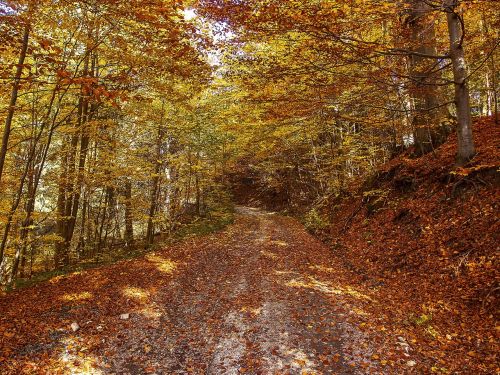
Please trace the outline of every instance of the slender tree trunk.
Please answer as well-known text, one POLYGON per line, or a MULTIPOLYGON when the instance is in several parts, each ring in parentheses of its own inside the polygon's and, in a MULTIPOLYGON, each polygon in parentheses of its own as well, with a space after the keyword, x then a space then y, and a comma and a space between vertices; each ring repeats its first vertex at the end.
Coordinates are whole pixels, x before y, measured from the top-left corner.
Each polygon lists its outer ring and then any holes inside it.
POLYGON ((159 121, 157 139, 156 148, 155 171, 152 187, 148 223, 146 237, 146 247, 150 247, 154 241, 154 234, 155 230, 154 225, 154 217, 157 211, 159 190, 160 190, 160 176, 162 165, 161 159, 162 155, 163 134, 164 134, 163 128, 163 124, 165 115, 165 104, 166 103, 162 102, 161 115, 159 121))
MULTIPOLYGON (((33 167, 34 163, 31 163, 28 174, 29 175, 27 185, 27 197, 25 205, 26 217, 22 222, 21 229, 20 229, 18 250, 21 261, 20 270, 21 278, 24 277, 24 272, 26 261, 26 255, 28 244, 28 239, 32 224, 33 224, 32 215, 33 210, 34 212, 35 195, 34 191, 35 189, 36 169, 33 167)), ((18 262, 15 262, 12 271, 12 279, 16 278, 18 262)), ((19 259, 18 257, 15 258, 19 259)))
MULTIPOLYGON (((56 267, 69 264, 69 250, 73 236, 84 174, 85 164, 88 148, 89 139, 84 128, 89 116, 89 97, 88 88, 82 84, 78 107, 78 114, 77 127, 80 132, 80 136, 76 134, 72 136, 69 149, 65 158, 62 162, 63 171, 61 175, 58 200, 58 211, 59 217, 57 223, 57 233, 61 237, 61 241, 56 244, 56 267), (78 163, 78 168, 76 171, 76 163, 79 140, 80 142, 80 153, 78 163)), ((87 77, 89 74, 90 57, 87 48, 87 54, 84 61, 83 76, 87 77)))
POLYGON ((28 23, 24 29, 22 45, 19 57, 14 80, 9 107, 8 109, 2 140, 2 144, 0 148, 0 183, 1 183, 5 161, 8 148, 8 144, 11 132, 13 119, 16 108, 22 74, 27 53, 30 31, 30 26, 28 23))
POLYGON ((159 160, 157 160, 155 168, 155 176, 153 177, 151 195, 147 229, 146 240, 147 247, 149 247, 153 244, 154 240, 154 217, 156 213, 157 209, 157 200, 159 188, 160 175, 159 177, 161 165, 159 160))
MULTIPOLYGON (((28 174, 30 166, 32 162, 34 151, 32 151, 28 157, 26 163, 23 173, 21 177, 16 197, 12 205, 9 213, 7 218, 7 222, 4 229, 4 233, 1 241, 0 248, 0 270, 4 268, 2 266, 4 259, 4 254, 7 243, 8 238, 13 222, 14 216, 21 202, 22 197, 25 184, 26 178, 28 174)), ((19 247, 16 252, 14 257, 13 268, 17 272, 17 268, 19 264, 21 252, 19 247)), ((9 285, 13 280, 14 274, 12 273, 9 279, 9 285)))
POLYGON ((77 252, 79 258, 84 257, 85 253, 85 232, 87 225, 87 219, 88 206, 89 202, 87 192, 84 193, 82 208, 82 214, 80 232, 78 241, 77 252))
POLYGON ((65 246, 64 242, 66 237, 65 233, 66 221, 66 198, 68 187, 68 170, 69 150, 62 150, 61 165, 61 171, 59 177, 58 191, 57 208, 57 213, 56 232, 59 237, 59 239, 55 246, 54 262, 56 269, 61 263, 65 246))
POLYGON ((495 123, 497 126, 500 122, 499 114, 498 109, 498 94, 497 90, 496 73, 497 75, 494 57, 493 53, 490 58, 491 60, 491 64, 490 62, 492 74, 491 86, 492 85, 491 91, 493 102, 493 108, 495 123))
POLYGON ((132 198, 132 186, 131 181, 127 179, 125 186, 124 197, 125 195, 125 240, 128 246, 133 245, 134 240, 133 221, 132 198))
MULTIPOLYGON (((46 143, 43 145, 39 156, 34 163, 39 166, 30 171, 30 180, 28 186, 28 194, 25 206, 25 218, 24 218, 20 235, 21 251, 23 261, 22 270, 24 270, 24 265, 27 249, 27 243, 33 221, 32 215, 35 209, 35 201, 38 188, 51 144, 56 125, 56 121, 59 111, 59 107, 51 120, 51 125, 46 143)), ((58 85, 56 87, 53 91, 44 121, 48 121, 56 96, 58 85)), ((12 272, 12 277, 16 276, 17 269, 14 266, 12 272)), ((31 250, 31 257, 33 257, 33 250, 31 250)), ((41 129, 40 136, 43 132, 43 128, 41 129)), ((36 148, 37 141, 34 146, 36 148)), ((31 267, 30 269, 30 276, 31 274, 31 267)))
POLYGON ((475 150, 472 132, 472 122, 468 81, 468 71, 463 48, 463 40, 465 32, 463 25, 463 21, 460 15, 456 13, 456 8, 459 4, 459 0, 446 0, 447 21, 450 41, 450 55, 452 60, 455 92, 455 102, 457 110, 457 123, 458 143, 457 164, 462 165, 468 162, 475 154, 475 150))

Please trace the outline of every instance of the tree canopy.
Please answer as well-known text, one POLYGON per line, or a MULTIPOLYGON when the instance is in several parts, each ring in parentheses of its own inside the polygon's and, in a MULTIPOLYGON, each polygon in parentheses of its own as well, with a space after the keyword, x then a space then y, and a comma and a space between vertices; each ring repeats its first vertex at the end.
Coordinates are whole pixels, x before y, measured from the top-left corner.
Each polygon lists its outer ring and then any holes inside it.
POLYGON ((459 143, 457 162, 462 166, 475 156, 471 116, 497 116, 498 13, 492 1, 389 1, 355 0, 310 1, 152 0, 147 2, 114 0, 5 1, 0 2, 1 147, 0 152, 0 254, 2 279, 7 282, 45 270, 105 256, 115 247, 151 246, 158 235, 170 236, 196 217, 209 217, 222 208, 231 174, 243 170, 255 177, 260 187, 286 201, 288 205, 319 204, 327 197, 346 194, 353 179, 369 175, 381 164, 406 148, 413 148, 414 158, 433 151, 456 129, 459 143))

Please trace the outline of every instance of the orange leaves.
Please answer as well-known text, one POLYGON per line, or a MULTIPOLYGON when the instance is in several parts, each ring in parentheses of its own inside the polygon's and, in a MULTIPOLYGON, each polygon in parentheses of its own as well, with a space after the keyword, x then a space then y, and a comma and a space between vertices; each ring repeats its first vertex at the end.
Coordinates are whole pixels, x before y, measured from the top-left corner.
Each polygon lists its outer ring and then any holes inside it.
POLYGON ((71 77, 72 75, 72 73, 68 71, 64 70, 57 70, 56 75, 57 73, 58 78, 63 79, 67 79, 71 77))
MULTIPOLYGON (((374 185, 389 192, 390 208, 371 215, 365 214, 366 204, 356 213, 360 197, 342 203, 333 219, 333 230, 339 242, 336 248, 343 249, 340 256, 368 278, 365 285, 373 285, 374 296, 382 304, 366 306, 371 316, 388 316, 382 325, 368 321, 365 328, 394 336, 391 340, 399 341, 402 350, 408 345, 423 358, 405 358, 405 353, 413 355, 413 351, 400 350, 392 354, 377 352, 380 361, 390 365, 404 357, 406 365, 413 363, 418 371, 451 372, 468 368, 471 372, 488 373, 492 367, 498 346, 487 342, 495 335, 492 311, 496 273, 493 269, 496 258, 494 252, 492 202, 496 200, 497 190, 491 186, 491 171, 495 170, 493 147, 498 129, 491 120, 480 120, 475 126, 478 154, 469 167, 458 170, 457 177, 450 178, 449 172, 454 170, 454 158, 453 137, 431 156, 410 160, 401 156, 392 160, 380 173, 374 185), (477 175, 478 180, 451 198, 454 184, 464 178, 474 180, 477 175), (405 192, 397 185, 405 176, 410 176, 415 182, 415 191, 405 192), (354 212, 348 232, 342 232, 342 226, 354 212)), ((365 187, 357 193, 361 194, 369 188, 365 187)))
POLYGON ((39 42, 40 45, 43 49, 48 50, 52 47, 52 41, 47 39, 40 39, 39 42))
POLYGON ((4 330, 3 335, 6 339, 12 338, 16 335, 15 334, 14 332, 5 331, 4 330))

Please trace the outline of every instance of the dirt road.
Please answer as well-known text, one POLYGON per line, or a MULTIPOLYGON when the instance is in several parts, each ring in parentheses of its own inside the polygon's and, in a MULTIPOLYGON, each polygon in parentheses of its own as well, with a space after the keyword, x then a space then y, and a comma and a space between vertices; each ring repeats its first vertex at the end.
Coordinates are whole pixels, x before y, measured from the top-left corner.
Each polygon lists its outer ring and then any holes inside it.
POLYGON ((385 373, 379 362, 373 360, 373 338, 367 336, 351 322, 350 316, 362 314, 362 304, 371 303, 370 297, 344 283, 334 282, 337 265, 331 263, 331 251, 311 236, 295 220, 248 208, 239 208, 236 222, 223 232, 186 242, 145 257, 62 278, 0 299, 0 326, 4 333, 0 351, 0 373, 176 374, 348 374, 385 373), (74 333, 70 323, 77 323, 79 327, 74 333))

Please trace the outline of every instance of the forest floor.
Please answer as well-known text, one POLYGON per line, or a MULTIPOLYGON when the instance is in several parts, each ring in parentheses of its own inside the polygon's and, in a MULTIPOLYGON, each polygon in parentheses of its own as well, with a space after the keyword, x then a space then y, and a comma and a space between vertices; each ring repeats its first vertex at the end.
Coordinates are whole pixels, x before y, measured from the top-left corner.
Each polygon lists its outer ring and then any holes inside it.
POLYGON ((327 204, 330 226, 315 238, 295 219, 257 209, 239 207, 234 223, 221 232, 185 240, 139 258, 125 260, 112 265, 63 276, 0 297, 0 374, 419 374, 499 374, 498 277, 498 227, 500 129, 489 119, 475 121, 477 156, 464 168, 455 168, 456 141, 453 136, 434 153, 415 159, 406 152, 381 167, 373 178, 351 188, 358 192, 327 204))
POLYGON ((31 288, 14 292, 0 298, 0 374, 57 374, 61 373, 84 374, 336 374, 398 373, 414 373, 419 359, 413 355, 412 344, 384 329, 384 322, 368 313, 365 307, 378 304, 376 296, 351 284, 351 273, 332 255, 331 250, 313 237, 294 219, 254 209, 240 207, 235 223, 222 232, 186 241, 141 258, 119 262, 114 265, 57 278, 31 288))

